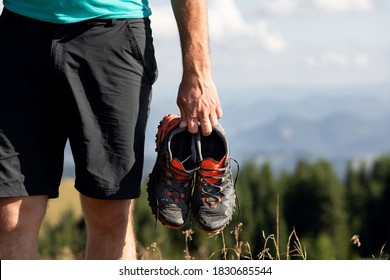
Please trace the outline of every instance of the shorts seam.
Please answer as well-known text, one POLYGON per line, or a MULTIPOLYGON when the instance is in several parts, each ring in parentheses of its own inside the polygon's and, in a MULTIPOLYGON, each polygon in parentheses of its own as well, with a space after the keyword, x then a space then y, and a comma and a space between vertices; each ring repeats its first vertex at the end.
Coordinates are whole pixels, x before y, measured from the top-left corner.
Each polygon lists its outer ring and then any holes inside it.
POLYGON ((18 182, 19 183, 15 184, 16 182, 3 182, 5 183, 0 183, 0 197, 4 198, 9 197, 22 197, 29 196, 23 183, 18 182))
POLYGON ((129 32, 129 44, 132 51, 133 51, 134 57, 146 70, 147 68, 146 62, 142 54, 141 50, 139 46, 138 41, 132 29, 132 25, 128 20, 126 23, 126 27, 129 32))

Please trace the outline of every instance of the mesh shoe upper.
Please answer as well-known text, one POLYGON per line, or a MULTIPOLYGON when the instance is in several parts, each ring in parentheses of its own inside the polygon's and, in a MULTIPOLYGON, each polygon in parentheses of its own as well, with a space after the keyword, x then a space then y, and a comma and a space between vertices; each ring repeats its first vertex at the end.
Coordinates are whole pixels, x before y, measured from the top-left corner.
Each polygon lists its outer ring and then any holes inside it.
POLYGON ((212 133, 206 137, 199 134, 197 138, 197 144, 199 156, 201 164, 200 168, 197 174, 196 181, 192 198, 192 214, 199 227, 203 230, 209 232, 216 232, 222 230, 231 220, 234 213, 236 197, 233 177, 230 164, 230 154, 229 147, 226 136, 221 126, 219 124, 213 128, 212 133))

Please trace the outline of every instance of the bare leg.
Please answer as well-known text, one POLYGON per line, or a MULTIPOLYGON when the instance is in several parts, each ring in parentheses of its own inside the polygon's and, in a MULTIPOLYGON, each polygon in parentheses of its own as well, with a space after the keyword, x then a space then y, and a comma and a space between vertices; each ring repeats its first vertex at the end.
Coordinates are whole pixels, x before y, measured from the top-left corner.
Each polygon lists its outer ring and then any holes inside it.
POLYGON ((36 259, 37 255, 37 243, 38 235, 46 210, 48 200, 47 196, 32 196, 30 197, 22 197, 0 198, 0 259, 36 259))
POLYGON ((81 195, 81 202, 86 222, 88 232, 87 237, 86 259, 136 259, 136 246, 133 226, 132 213, 134 200, 100 200, 94 199, 81 195))

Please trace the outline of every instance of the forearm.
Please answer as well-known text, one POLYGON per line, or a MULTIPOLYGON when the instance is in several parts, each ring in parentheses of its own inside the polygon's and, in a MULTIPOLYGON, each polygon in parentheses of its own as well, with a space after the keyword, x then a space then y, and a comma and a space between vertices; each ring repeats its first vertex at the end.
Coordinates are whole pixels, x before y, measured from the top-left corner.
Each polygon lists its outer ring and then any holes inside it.
POLYGON ((208 19, 207 0, 171 0, 173 10, 178 27, 180 38, 182 52, 183 68, 183 75, 186 76, 186 74, 193 75, 200 75, 209 74, 211 66, 210 59, 208 23, 208 19))
POLYGON ((181 116, 181 122, 180 127, 188 127, 188 131, 192 133, 196 133, 200 124, 203 136, 209 135, 212 131, 212 127, 216 125, 219 119, 222 115, 222 111, 214 82, 211 73, 211 68, 209 44, 208 21, 208 13, 207 0, 171 0, 172 6, 178 27, 180 38, 182 52, 183 68, 183 76, 179 87, 177 101, 181 116))

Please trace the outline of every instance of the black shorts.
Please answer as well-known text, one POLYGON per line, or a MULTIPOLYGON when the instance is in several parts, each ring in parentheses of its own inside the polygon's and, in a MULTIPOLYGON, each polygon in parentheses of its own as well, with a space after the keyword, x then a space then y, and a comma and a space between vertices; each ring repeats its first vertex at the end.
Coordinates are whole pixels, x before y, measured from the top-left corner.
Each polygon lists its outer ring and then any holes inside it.
POLYGON ((0 197, 47 195, 51 198, 58 197, 58 189, 62 175, 65 143, 69 140, 75 162, 76 181, 75 186, 79 192, 89 197, 100 199, 127 199, 139 197, 144 155, 144 144, 146 124, 149 112, 152 85, 156 79, 157 71, 149 19, 94 20, 71 24, 53 24, 32 19, 4 10, 0 18, 0 197))

